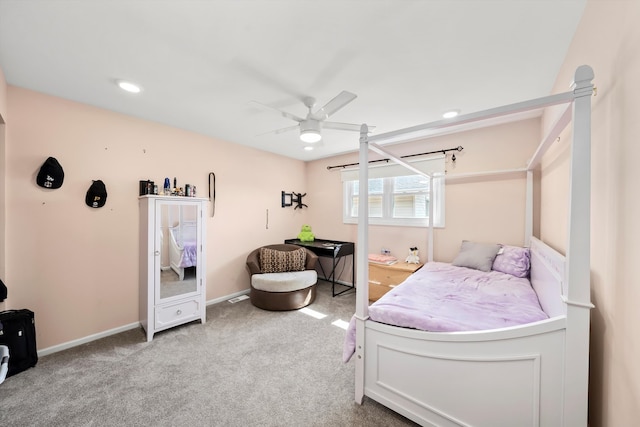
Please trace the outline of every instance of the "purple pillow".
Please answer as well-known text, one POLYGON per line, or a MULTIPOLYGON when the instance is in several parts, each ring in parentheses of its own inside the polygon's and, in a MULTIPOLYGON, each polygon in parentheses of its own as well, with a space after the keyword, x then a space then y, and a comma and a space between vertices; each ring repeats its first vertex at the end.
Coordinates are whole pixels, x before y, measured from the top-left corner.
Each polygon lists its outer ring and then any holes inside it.
POLYGON ((523 278, 529 276, 530 262, 530 253, 529 248, 511 246, 503 245, 493 263, 492 270, 512 275, 516 277, 523 278))

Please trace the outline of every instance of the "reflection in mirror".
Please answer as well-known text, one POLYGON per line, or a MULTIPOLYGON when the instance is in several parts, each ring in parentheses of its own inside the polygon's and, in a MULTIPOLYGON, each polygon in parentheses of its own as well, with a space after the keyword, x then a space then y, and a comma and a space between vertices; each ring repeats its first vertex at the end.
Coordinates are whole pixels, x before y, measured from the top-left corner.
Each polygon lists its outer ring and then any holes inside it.
POLYGON ((184 205, 172 203, 162 203, 160 211, 161 215, 160 224, 160 248, 161 254, 160 295, 161 299, 177 296, 196 291, 197 287, 196 275, 197 255, 197 223, 196 218, 198 208, 194 205, 184 205))

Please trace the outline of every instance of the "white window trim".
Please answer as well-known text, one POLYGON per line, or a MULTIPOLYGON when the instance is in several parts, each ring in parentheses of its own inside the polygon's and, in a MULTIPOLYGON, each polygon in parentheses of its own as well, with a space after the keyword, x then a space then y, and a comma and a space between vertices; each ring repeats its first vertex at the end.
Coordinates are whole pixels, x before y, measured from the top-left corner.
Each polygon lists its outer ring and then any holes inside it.
MULTIPOLYGON (((445 198, 444 156, 440 155, 433 158, 411 162, 413 166, 427 174, 434 183, 432 188, 433 192, 430 196, 430 203, 433 203, 434 220, 434 228, 445 228, 445 208, 444 204, 445 198)), ((383 218, 369 216, 369 225, 418 227, 429 227, 430 218, 392 218, 390 199, 394 196, 392 192, 385 183, 383 198, 385 197, 383 218)), ((358 180, 356 169, 342 171, 343 191, 343 224, 358 224, 358 217, 351 217, 350 212, 352 196, 350 183, 358 180)), ((382 178, 388 178, 398 176, 416 175, 400 165, 393 164, 370 167, 369 179, 382 178)))

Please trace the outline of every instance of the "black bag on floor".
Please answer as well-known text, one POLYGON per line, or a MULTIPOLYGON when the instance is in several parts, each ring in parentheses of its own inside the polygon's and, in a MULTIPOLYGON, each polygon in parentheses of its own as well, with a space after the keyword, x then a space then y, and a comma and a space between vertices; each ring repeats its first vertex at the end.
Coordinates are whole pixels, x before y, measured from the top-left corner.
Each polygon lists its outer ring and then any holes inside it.
POLYGON ((0 312, 0 345, 6 345, 10 352, 7 377, 14 375, 36 365, 38 358, 36 344, 35 321, 33 312, 27 309, 22 309, 18 310, 9 310, 0 312))

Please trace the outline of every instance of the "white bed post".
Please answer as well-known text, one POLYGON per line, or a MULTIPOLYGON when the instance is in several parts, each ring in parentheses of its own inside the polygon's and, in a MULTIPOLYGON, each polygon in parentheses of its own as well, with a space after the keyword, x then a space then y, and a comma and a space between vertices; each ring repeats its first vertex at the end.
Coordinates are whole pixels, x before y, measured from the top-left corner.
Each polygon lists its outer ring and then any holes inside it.
POLYGON ((568 235, 568 243, 566 253, 567 263, 565 273, 566 286, 567 320, 565 347, 565 377, 563 426, 587 426, 589 354, 589 340, 590 310, 593 306, 590 301, 590 237, 591 147, 591 97, 594 89, 591 81, 594 77, 593 69, 583 64, 575 71, 573 87, 575 96, 573 107, 573 119, 570 173, 570 189, 568 235))
POLYGON ((525 225, 524 246, 530 247, 530 243, 533 232, 533 216, 534 212, 533 193, 533 170, 527 170, 526 177, 526 184, 525 217, 525 225))
POLYGON ((368 157, 369 153, 368 140, 368 125, 363 124, 360 131, 359 166, 358 226, 357 245, 356 311, 355 315, 356 321, 355 376, 355 401, 361 405, 364 395, 364 378, 365 374, 364 367, 365 323, 368 317, 368 157))
POLYGON ((434 242, 434 185, 433 186, 434 173, 429 176, 429 214, 429 223, 428 232, 429 234, 427 244, 427 262, 433 262, 434 242))

